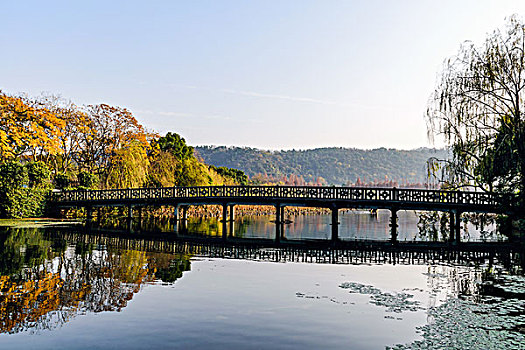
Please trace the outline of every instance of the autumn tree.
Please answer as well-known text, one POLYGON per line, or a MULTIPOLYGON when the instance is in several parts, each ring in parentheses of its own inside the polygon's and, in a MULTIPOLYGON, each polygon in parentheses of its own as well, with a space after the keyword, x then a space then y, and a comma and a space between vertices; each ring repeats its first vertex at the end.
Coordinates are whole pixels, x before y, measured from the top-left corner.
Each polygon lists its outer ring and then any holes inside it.
POLYGON ((75 160, 81 152, 84 145, 82 141, 94 134, 91 128, 93 124, 86 114, 81 108, 70 101, 56 95, 48 94, 39 97, 36 102, 59 118, 65 122, 57 127, 60 132, 57 136, 57 144, 59 151, 48 162, 50 166, 54 169, 55 173, 66 173, 79 167, 75 160))
POLYGON ((65 126, 65 121, 51 111, 39 104, 26 98, 11 96, 0 91, 0 155, 1 159, 18 159, 23 156, 37 160, 44 156, 60 153, 59 140, 61 133, 61 128, 65 126))
POLYGON ((111 162, 116 161, 122 163, 122 159, 142 161, 144 159, 135 157, 138 154, 143 154, 143 151, 137 151, 137 147, 141 147, 145 149, 149 148, 148 134, 135 118, 130 111, 124 108, 111 106, 104 104, 98 105, 89 105, 85 107, 83 112, 87 115, 89 128, 87 132, 82 134, 81 149, 76 155, 75 160, 80 169, 84 169, 93 172, 101 177, 102 183, 109 184, 108 179, 109 174, 107 170, 116 168, 111 162), (127 149, 128 155, 123 154, 127 152, 121 149, 127 149))
POLYGON ((495 31, 487 37, 484 43, 478 46, 470 42, 464 42, 457 55, 449 58, 445 61, 442 73, 431 99, 426 116, 431 137, 438 135, 443 136, 451 151, 452 157, 446 161, 434 159, 430 166, 435 170, 440 169, 444 171, 444 181, 456 188, 463 186, 472 186, 489 191, 519 192, 522 204, 525 192, 525 120, 523 112, 525 108, 525 25, 515 16, 509 18, 504 28, 495 31))

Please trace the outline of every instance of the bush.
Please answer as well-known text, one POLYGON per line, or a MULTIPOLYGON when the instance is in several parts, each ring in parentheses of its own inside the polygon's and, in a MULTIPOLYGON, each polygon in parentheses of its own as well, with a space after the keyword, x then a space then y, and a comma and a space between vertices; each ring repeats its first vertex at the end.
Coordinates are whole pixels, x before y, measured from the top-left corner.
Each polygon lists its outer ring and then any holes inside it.
POLYGON ((25 165, 25 167, 27 170, 29 185, 29 187, 47 187, 49 183, 50 175, 51 173, 48 167, 45 163, 38 161, 40 162, 31 162, 25 165))
POLYGON ((28 185, 29 182, 27 170, 23 165, 18 162, 14 161, 5 162, 0 165, 0 187, 6 189, 12 189, 21 188, 28 185))
POLYGON ((39 217, 43 216, 45 213, 48 193, 48 189, 39 189, 21 188, 7 193, 4 203, 2 216, 12 218, 39 217))
POLYGON ((85 171, 81 171, 77 176, 79 184, 79 187, 84 187, 82 188, 90 189, 94 187, 97 183, 98 182, 98 178, 95 174, 85 171))
POLYGON ((70 186, 70 179, 68 175, 64 173, 57 173, 54 178, 54 183, 57 189, 63 189, 70 186))
POLYGON ((23 165, 18 162, 11 161, 0 164, 0 217, 14 218, 33 217, 42 216, 45 212, 46 205, 49 188, 47 179, 49 179, 49 170, 45 164, 38 162, 34 162, 23 165))

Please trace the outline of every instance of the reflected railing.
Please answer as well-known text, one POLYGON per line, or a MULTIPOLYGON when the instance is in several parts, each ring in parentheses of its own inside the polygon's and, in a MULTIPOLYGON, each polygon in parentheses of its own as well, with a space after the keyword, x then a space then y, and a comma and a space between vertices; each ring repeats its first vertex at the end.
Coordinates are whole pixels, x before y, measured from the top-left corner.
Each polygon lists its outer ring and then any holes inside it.
POLYGON ((475 242, 458 245, 441 242, 410 242, 394 245, 388 242, 363 240, 348 241, 346 245, 336 246, 328 244, 320 244, 316 241, 311 244, 283 243, 276 245, 272 240, 252 239, 229 240, 202 238, 191 236, 169 236, 165 234, 123 234, 119 231, 94 230, 88 235, 83 230, 75 231, 68 229, 57 230, 47 233, 52 237, 61 237, 65 240, 126 249, 165 252, 212 258, 241 259, 260 261, 347 264, 365 263, 376 264, 480 264, 485 262, 492 265, 496 261, 517 271, 525 270, 525 248, 505 243, 492 243, 475 242))

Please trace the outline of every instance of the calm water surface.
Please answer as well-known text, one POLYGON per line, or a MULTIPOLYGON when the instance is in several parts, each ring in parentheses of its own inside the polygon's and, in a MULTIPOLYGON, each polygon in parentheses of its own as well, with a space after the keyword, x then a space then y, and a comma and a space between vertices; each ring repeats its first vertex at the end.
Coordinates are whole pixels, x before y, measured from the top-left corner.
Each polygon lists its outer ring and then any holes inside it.
MULTIPOLYGON (((388 240, 390 236, 390 212, 386 210, 378 210, 376 215, 371 215, 369 211, 341 211, 339 215, 339 238, 343 240, 388 240)), ((290 240, 313 239, 331 239, 331 216, 324 214, 309 214, 307 215, 285 216, 289 220, 284 226, 284 236, 290 240)), ((232 225, 228 224, 228 235, 247 238, 275 238, 275 216, 262 215, 258 216, 238 216, 232 225)), ((426 240, 430 237, 421 235, 419 218, 415 211, 398 211, 398 240, 403 241, 413 241, 426 240)), ((222 224, 219 218, 193 218, 189 217, 185 233, 193 235, 222 235, 222 224)), ((480 227, 470 223, 463 223, 462 240, 467 241, 496 241, 504 239, 497 235, 493 225, 488 225, 480 227)), ((180 223, 176 229, 169 218, 152 218, 143 220, 140 226, 136 217, 133 223, 133 231, 158 231, 168 233, 177 230, 181 231, 180 223)), ((103 227, 113 226, 120 227, 125 227, 126 220, 125 216, 121 216, 99 225, 103 227)), ((443 238, 442 233, 437 233, 434 239, 439 240, 443 238)), ((435 230, 440 231, 438 222, 435 230)))
MULTIPOLYGON (((217 258, 202 246, 192 249, 178 242, 158 243, 158 239, 137 233, 136 238, 78 233, 74 230, 10 227, 0 227, 0 349, 145 349, 149 348, 198 349, 380 349, 388 348, 475 349, 523 349, 525 342, 525 280, 522 275, 524 258, 518 254, 496 255, 491 260, 479 256, 468 263, 426 262, 421 260, 415 264, 374 263, 371 259, 351 264, 302 263, 273 248, 250 249, 247 259, 217 258)), ((314 232, 325 232, 324 219, 304 217, 303 226, 289 226, 287 238, 317 237, 314 232)), ((368 236, 381 234, 381 219, 372 225, 364 219, 343 217, 341 221, 362 222, 362 226, 344 229, 350 239, 355 232, 369 231, 368 236)), ((248 219, 254 225, 238 232, 247 237, 273 235, 260 219, 248 219)), ((193 223, 201 226, 200 234, 214 230, 215 224, 193 223)), ((314 258, 319 252, 307 251, 298 255, 315 255, 308 261, 325 261, 314 258)))

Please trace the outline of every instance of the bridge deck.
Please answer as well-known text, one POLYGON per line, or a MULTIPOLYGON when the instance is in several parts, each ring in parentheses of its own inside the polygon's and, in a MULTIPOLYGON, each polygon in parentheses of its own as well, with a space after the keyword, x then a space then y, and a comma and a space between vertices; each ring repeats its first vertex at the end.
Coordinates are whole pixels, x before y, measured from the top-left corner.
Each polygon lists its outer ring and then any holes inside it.
POLYGON ((449 211, 501 213, 502 196, 494 193, 481 192, 386 188, 350 187, 277 186, 200 186, 192 187, 143 188, 100 190, 91 190, 87 191, 79 190, 55 192, 53 196, 55 206, 63 208, 80 206, 84 207, 122 205, 134 206, 141 205, 194 205, 217 204, 239 205, 243 204, 262 205, 325 207, 334 209, 349 208, 376 208, 395 209, 449 211))

